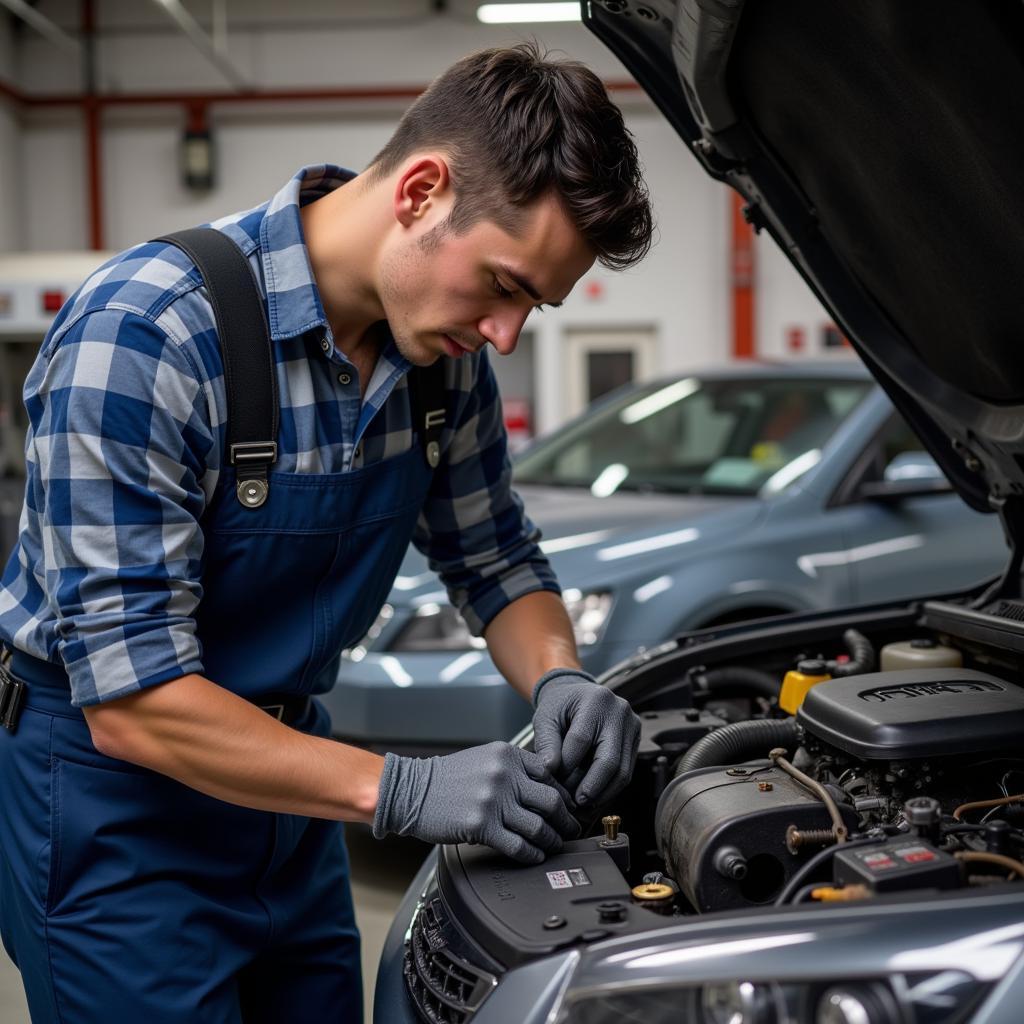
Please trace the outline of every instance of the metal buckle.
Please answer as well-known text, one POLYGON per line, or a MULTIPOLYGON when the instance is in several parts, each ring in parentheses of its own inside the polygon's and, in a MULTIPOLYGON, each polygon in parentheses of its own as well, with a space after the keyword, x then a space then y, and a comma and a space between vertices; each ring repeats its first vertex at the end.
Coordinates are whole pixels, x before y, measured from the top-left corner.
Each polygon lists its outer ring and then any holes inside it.
POLYGON ((444 425, 446 417, 445 408, 433 410, 425 412, 425 427, 428 429, 444 425))
POLYGON ((247 442, 245 443, 235 443, 230 446, 229 458, 232 465, 272 464, 277 458, 277 442, 247 442))
POLYGON ((286 708, 285 704, 273 704, 269 705, 258 705, 260 709, 267 713, 279 721, 283 722, 286 708))
POLYGON ((13 734, 16 730, 26 687, 24 683, 10 674, 5 665, 0 662, 0 725, 13 734))
POLYGON ((236 488, 236 494, 241 504, 250 509, 258 508, 264 504, 268 495, 267 467, 277 460, 277 442, 245 442, 231 444, 229 451, 230 464, 240 466, 236 488))

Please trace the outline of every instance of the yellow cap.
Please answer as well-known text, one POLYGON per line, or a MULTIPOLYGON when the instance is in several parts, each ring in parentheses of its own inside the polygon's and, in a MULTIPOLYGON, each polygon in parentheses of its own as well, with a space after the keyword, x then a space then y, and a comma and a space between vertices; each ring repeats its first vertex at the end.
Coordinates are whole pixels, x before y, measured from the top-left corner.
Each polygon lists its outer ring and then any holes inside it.
POLYGON ((813 889, 810 895, 813 900, 824 901, 846 901, 866 898, 871 894, 867 886, 860 884, 852 884, 841 888, 826 886, 813 889))
POLYGON ((782 685, 779 700, 779 708, 792 715, 796 714, 807 694, 813 686, 832 677, 828 674, 806 674, 797 670, 792 670, 787 672, 782 685))
POLYGON ((645 883, 632 888, 632 894, 633 898, 641 902, 661 901, 671 899, 674 895, 674 890, 668 885, 656 883, 645 883))

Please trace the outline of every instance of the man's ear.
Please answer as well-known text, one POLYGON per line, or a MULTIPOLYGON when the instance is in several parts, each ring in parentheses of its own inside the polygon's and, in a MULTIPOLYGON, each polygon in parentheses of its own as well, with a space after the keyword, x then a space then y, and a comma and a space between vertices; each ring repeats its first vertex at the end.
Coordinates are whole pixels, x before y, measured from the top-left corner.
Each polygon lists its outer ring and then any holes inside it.
POLYGON ((409 227, 439 211, 450 191, 450 181, 448 163, 442 154, 426 154, 415 157, 404 167, 396 182, 393 201, 395 218, 405 227, 409 227))

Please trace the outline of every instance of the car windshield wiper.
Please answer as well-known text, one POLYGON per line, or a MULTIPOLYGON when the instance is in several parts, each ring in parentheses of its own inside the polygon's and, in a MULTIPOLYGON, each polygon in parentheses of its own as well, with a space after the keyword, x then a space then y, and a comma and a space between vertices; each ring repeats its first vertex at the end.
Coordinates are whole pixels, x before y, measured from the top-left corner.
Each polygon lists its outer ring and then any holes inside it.
POLYGON ((516 477, 513 471, 513 485, 523 485, 590 490, 592 481, 574 481, 551 477, 534 476, 524 477, 516 477))
POLYGON ((753 497, 757 492, 717 486, 709 486, 698 484, 687 485, 650 481, 629 481, 620 485, 618 490, 636 493, 653 493, 674 494, 694 496, 714 496, 753 497))

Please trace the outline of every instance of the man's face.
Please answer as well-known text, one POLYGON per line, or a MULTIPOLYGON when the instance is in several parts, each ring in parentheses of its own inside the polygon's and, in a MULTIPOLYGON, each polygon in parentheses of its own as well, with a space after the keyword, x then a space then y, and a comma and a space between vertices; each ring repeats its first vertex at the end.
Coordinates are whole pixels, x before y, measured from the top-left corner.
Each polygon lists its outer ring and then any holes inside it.
POLYGON ((459 236, 439 226, 440 220, 407 238, 390 250, 381 262, 380 296, 396 345, 403 356, 416 365, 430 365, 442 354, 457 358, 490 344, 503 355, 513 352, 526 317, 536 306, 561 304, 579 278, 591 268, 595 258, 555 197, 545 197, 528 206, 515 237, 491 221, 479 221, 459 236))

